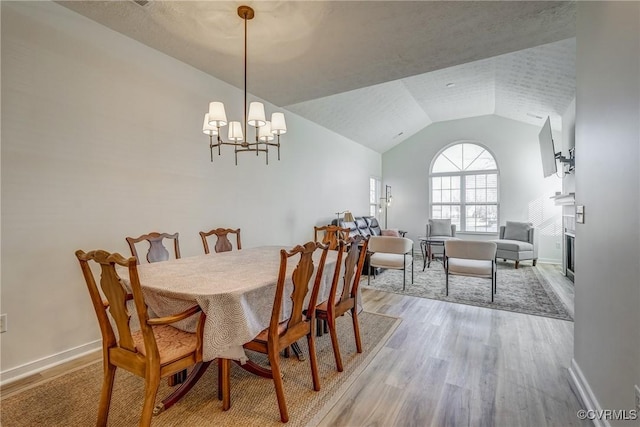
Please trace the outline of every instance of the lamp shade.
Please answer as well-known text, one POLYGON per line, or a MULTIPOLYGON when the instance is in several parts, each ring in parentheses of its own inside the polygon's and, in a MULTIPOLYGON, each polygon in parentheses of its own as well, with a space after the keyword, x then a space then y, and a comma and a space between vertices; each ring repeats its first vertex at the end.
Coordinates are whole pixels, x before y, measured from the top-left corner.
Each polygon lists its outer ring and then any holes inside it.
POLYGON ((229 129, 228 136, 229 140, 236 141, 234 142, 242 141, 244 137, 243 136, 242 127, 240 122, 236 121, 233 121, 229 123, 229 129))
POLYGON ((207 135, 214 136, 218 135, 218 132, 216 127, 209 124, 209 115, 207 112, 204 117, 203 129, 203 133, 207 135))
POLYGON ((222 127, 227 125, 227 119, 225 110, 223 102, 210 102, 209 107, 209 124, 215 127, 222 127))
POLYGON ((344 215, 344 221, 347 222, 353 222, 354 220, 354 218, 351 212, 350 211, 346 211, 344 215))
POLYGON ((251 102, 249 106, 249 110, 247 119, 247 123, 252 126, 257 127, 261 127, 265 125, 266 121, 265 115, 264 106, 261 102, 251 102))
POLYGON ((266 121, 265 125, 262 126, 258 128, 258 138, 260 142, 266 142, 271 141, 274 139, 274 135, 271 131, 271 123, 270 121, 266 121))
POLYGON ((287 130, 284 113, 278 112, 272 113, 271 122, 271 132, 277 135, 286 134, 287 130))

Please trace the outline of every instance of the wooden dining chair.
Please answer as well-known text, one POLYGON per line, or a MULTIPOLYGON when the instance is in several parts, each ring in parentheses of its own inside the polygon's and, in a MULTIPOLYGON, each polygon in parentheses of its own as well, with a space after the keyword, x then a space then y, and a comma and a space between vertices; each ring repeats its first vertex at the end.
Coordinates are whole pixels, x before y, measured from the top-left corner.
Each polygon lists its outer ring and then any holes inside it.
POLYGON ((197 305, 181 313, 160 318, 149 318, 138 274, 136 258, 132 257, 127 259, 116 253, 111 253, 101 250, 92 251, 88 253, 78 250, 75 254, 79 261, 98 320, 102 336, 103 360, 104 375, 98 413, 97 426, 106 426, 108 417, 116 369, 121 368, 143 378, 145 382, 144 402, 139 426, 150 426, 160 379, 170 376, 202 361, 202 343, 205 315, 197 305), (171 326, 171 324, 197 314, 200 313, 195 333, 188 333, 171 326), (127 306, 128 300, 133 300, 139 318, 140 330, 134 331, 130 328, 131 315, 127 306), (130 291, 126 289, 118 274, 116 266, 128 268, 130 291), (99 289, 90 266, 90 260, 100 265, 101 273, 99 281, 99 289), (115 325, 117 336, 114 330, 112 321, 115 325))
POLYGON ((328 299, 316 306, 316 315, 317 319, 325 321, 328 325, 338 372, 343 372, 343 365, 339 347, 336 325, 336 319, 350 310, 352 319, 357 352, 362 354, 362 348, 357 311, 358 289, 360 279, 367 253, 368 240, 358 235, 347 242, 340 240, 339 245, 336 266, 328 299), (339 292, 339 282, 343 283, 339 292))
MULTIPOLYGON (((170 259, 170 253, 164 245, 164 239, 173 240, 174 248, 174 255, 176 259, 180 259, 179 237, 179 233, 171 234, 166 233, 151 232, 151 233, 142 235, 136 238, 130 237, 125 237, 130 249, 133 257, 140 263, 140 259, 136 249, 136 244, 144 241, 148 242, 149 246, 146 257, 147 261, 150 263, 165 261, 170 259)), ((176 374, 168 379, 168 385, 173 386, 185 381, 187 376, 186 370, 176 374)))
POLYGON ((325 226, 314 226, 314 239, 316 242, 320 242, 324 244, 328 244, 330 250, 335 250, 338 248, 338 244, 339 240, 345 240, 349 238, 350 228, 342 228, 336 225, 327 225, 325 226), (323 236, 321 240, 319 240, 319 236, 323 236))
MULTIPOLYGON (((312 379, 315 392, 320 390, 320 383, 314 337, 315 329, 315 308, 329 246, 315 242, 308 242, 297 246, 290 251, 280 250, 280 265, 270 323, 268 328, 259 333, 254 339, 243 345, 245 349, 267 354, 269 360, 270 370, 261 366, 250 360, 245 364, 245 369, 262 376, 273 379, 282 423, 289 420, 280 367, 280 352, 286 349, 298 340, 306 336, 308 345, 312 379), (299 259, 290 279, 293 289, 286 289, 286 297, 291 299, 291 307, 288 317, 283 322, 281 315, 283 308, 289 259, 299 254, 299 259), (322 251, 317 268, 314 266, 313 255, 317 249, 322 251), (303 301, 311 293, 307 304, 303 301), (302 312, 306 310, 310 314, 306 317, 302 312), (311 281, 316 270, 315 280, 311 281)), ((230 359, 219 359, 219 389, 223 390, 223 410, 230 409, 230 359)))
POLYGON ((143 241, 147 241, 149 246, 146 258, 149 263, 170 260, 170 255, 163 243, 164 239, 173 240, 174 246, 174 255, 176 259, 180 259, 179 237, 179 233, 171 234, 166 233, 150 232, 152 233, 142 235, 136 238, 130 237, 126 237, 126 240, 131 250, 132 256, 136 258, 139 265, 139 257, 136 248, 136 244, 143 241))
POLYGON ((206 232, 200 232, 200 234, 204 248, 205 254, 209 254, 210 251, 207 238, 212 235, 216 235, 217 237, 216 243, 214 249, 216 253, 229 251, 233 250, 233 246, 228 236, 230 234, 236 234, 236 250, 242 250, 240 228, 234 229, 217 228, 206 232))

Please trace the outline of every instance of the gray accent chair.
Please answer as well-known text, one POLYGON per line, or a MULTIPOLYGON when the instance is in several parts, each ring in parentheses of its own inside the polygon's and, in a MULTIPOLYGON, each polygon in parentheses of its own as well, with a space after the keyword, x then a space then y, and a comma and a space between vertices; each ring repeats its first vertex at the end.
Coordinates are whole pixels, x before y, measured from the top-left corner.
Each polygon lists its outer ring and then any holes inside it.
POLYGON ((534 266, 536 265, 538 257, 538 251, 537 232, 532 223, 507 221, 505 226, 500 227, 499 239, 494 241, 497 245, 496 259, 511 260, 515 261, 515 268, 518 269, 520 261, 527 260, 532 260, 534 266))
MULTIPOLYGON (((433 240, 440 240, 444 241, 449 240, 457 240, 456 233, 456 225, 451 223, 451 219, 429 219, 426 225, 426 232, 425 236, 433 240)), ((443 257, 444 246, 439 246, 433 245, 428 248, 428 256, 435 257, 443 257)))

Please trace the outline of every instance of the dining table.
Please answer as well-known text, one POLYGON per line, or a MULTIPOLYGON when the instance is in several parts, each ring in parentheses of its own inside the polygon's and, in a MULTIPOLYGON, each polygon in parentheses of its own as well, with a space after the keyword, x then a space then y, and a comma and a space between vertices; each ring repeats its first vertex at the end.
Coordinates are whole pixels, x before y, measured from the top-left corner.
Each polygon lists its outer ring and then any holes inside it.
MULTIPOLYGON (((185 382, 159 405, 154 412, 158 413, 175 403, 197 382, 211 362, 218 358, 236 360, 242 365, 249 360, 243 346, 269 326, 280 265, 280 250, 292 250, 292 246, 270 245, 225 252, 194 256, 153 263, 138 265, 138 273, 143 293, 149 310, 153 315, 161 317, 181 312, 197 304, 206 315, 203 336, 203 363, 196 366, 185 382)), ((337 252, 329 250, 319 286, 318 302, 328 297, 336 265, 337 252)), ((199 316, 192 317, 171 325, 189 332, 195 332, 199 316)), ((285 286, 292 289, 291 276, 297 264, 297 256, 288 261, 285 286)), ((292 294, 285 288, 282 318, 286 319, 292 302, 286 296, 292 294)), ((118 269, 123 285, 128 286, 128 272, 124 269, 118 269)), ((313 254, 314 265, 318 267, 322 251, 318 250, 313 254)))

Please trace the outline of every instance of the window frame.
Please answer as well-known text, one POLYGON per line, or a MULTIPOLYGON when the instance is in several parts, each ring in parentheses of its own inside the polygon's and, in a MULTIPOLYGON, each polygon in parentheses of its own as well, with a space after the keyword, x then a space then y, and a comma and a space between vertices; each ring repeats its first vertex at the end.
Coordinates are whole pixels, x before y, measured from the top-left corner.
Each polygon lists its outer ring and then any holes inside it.
POLYGON ((429 167, 428 182, 429 218, 433 218, 434 206, 460 206, 460 224, 456 231, 457 233, 487 235, 494 235, 499 232, 500 216, 500 169, 495 154, 487 147, 483 144, 476 141, 466 140, 462 140, 448 144, 437 152, 433 157, 429 167), (447 150, 454 146, 464 144, 470 144, 481 148, 491 155, 496 166, 496 169, 461 170, 457 172, 433 172, 433 168, 438 158, 447 150), (466 202, 466 176, 488 175, 491 174, 496 174, 496 203, 478 202, 466 202), (466 231, 466 208, 469 206, 496 206, 496 231, 466 231), (434 177, 453 177, 455 176, 459 177, 460 183, 460 202, 433 202, 433 184, 432 182, 434 177))
POLYGON ((378 220, 380 220, 380 207, 379 202, 381 195, 381 191, 382 181, 380 177, 374 176, 370 176, 369 185, 369 215, 374 216, 378 220), (371 196, 372 190, 371 186, 373 180, 375 183, 375 188, 374 192, 375 192, 374 202, 371 201, 371 196))

